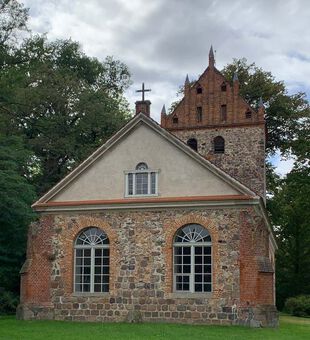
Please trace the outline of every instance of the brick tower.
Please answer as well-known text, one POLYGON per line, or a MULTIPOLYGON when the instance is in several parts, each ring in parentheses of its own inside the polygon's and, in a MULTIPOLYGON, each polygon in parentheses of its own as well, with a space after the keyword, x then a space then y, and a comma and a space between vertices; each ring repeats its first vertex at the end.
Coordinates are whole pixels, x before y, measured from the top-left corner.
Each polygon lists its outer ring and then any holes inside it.
POLYGON ((265 131, 264 108, 262 102, 256 112, 239 94, 239 83, 237 74, 233 75, 233 86, 216 68, 212 45, 209 54, 209 65, 196 82, 192 86, 187 75, 185 82, 183 98, 171 114, 167 115, 163 108, 161 115, 161 126, 170 131, 194 149, 242 183, 246 185, 259 195, 265 199, 265 131))

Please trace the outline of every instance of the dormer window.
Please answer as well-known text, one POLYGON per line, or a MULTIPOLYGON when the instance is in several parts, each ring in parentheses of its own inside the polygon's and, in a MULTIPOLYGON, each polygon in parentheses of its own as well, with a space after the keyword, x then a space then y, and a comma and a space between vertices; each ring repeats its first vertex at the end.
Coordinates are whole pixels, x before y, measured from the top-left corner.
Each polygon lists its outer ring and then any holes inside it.
POLYGON ((126 183, 126 190, 125 197, 140 196, 158 196, 158 170, 153 170, 149 169, 146 163, 142 162, 137 164, 135 170, 129 171, 125 171, 126 183))

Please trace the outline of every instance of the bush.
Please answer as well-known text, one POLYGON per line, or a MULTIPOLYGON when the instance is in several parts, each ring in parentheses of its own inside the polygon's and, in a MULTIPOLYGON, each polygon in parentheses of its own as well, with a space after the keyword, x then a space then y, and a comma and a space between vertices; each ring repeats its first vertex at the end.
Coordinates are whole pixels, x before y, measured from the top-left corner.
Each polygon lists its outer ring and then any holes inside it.
POLYGON ((304 317, 310 317, 310 295, 300 295, 300 296, 288 298, 285 303, 285 310, 290 314, 295 316, 304 317))
POLYGON ((15 295, 11 292, 3 290, 0 290, 0 315, 13 314, 16 312, 16 309, 19 302, 19 297, 15 295))

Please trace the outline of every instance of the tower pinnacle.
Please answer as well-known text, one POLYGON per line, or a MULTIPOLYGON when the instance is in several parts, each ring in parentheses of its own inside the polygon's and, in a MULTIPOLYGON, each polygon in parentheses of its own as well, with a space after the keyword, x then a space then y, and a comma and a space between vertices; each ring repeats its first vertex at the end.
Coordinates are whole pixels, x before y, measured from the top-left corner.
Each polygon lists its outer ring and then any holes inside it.
POLYGON ((209 52, 209 67, 212 68, 214 67, 215 63, 215 59, 212 44, 209 52))

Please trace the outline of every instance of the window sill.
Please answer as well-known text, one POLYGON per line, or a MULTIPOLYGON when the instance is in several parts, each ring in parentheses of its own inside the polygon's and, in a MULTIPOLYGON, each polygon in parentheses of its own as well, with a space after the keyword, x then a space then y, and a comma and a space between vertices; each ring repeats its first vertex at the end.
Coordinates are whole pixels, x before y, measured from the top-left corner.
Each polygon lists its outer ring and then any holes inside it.
POLYGON ((153 197, 157 197, 160 195, 158 194, 142 194, 140 195, 126 195, 123 197, 128 198, 138 198, 153 197))
POLYGON ((194 299, 201 298, 212 298, 212 292, 203 293, 199 293, 181 292, 174 292, 169 294, 169 298, 183 298, 190 299, 190 298, 194 299))
POLYGON ((99 293, 86 293, 88 292, 81 293, 77 292, 74 292, 73 291, 72 296, 81 297, 109 297, 110 295, 110 293, 109 292, 99 293))

